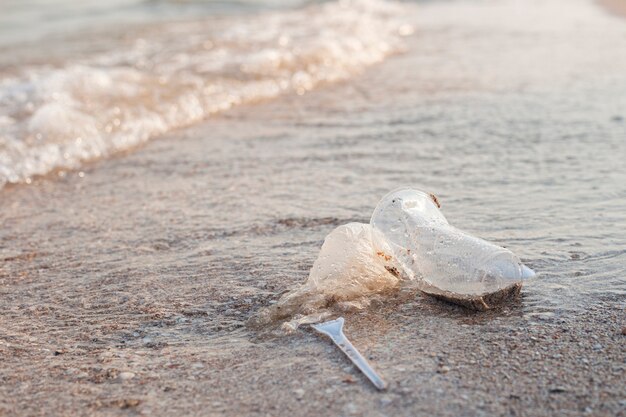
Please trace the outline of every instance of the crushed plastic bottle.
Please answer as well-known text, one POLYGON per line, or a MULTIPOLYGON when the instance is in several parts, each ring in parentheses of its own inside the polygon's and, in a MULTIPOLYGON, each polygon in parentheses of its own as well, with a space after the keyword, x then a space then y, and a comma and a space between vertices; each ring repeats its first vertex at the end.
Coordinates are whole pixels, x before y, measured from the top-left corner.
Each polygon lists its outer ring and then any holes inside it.
POLYGON ((404 188, 392 192, 383 197, 374 211, 370 223, 373 228, 373 244, 377 252, 385 254, 382 258, 387 269, 406 279, 415 280, 423 284, 422 288, 435 288, 444 292, 461 295, 477 295, 494 293, 521 283, 525 279, 534 276, 534 271, 524 265, 518 257, 509 250, 468 234, 450 225, 440 209, 438 201, 434 195, 410 188, 404 188))
POLYGON ((381 200, 374 211, 369 224, 351 223, 337 227, 327 236, 307 279, 301 286, 285 294, 273 305, 261 310, 249 323, 254 326, 267 324, 287 319, 282 326, 284 330, 293 331, 300 325, 320 322, 339 311, 365 308, 376 298, 399 289, 403 285, 415 287, 425 293, 476 310, 487 310, 518 295, 523 280, 534 276, 534 272, 509 250, 468 234, 450 225, 440 209, 436 196, 415 189, 405 188, 391 192, 381 200))

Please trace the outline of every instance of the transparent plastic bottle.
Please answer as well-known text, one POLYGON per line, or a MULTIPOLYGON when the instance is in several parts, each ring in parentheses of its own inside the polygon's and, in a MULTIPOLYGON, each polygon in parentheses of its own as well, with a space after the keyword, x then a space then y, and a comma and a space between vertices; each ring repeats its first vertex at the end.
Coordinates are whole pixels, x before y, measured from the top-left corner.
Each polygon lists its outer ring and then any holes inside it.
POLYGON ((493 292, 534 276, 534 272, 522 263, 520 259, 510 251, 479 238, 470 235, 450 225, 440 210, 435 197, 425 192, 409 188, 403 188, 387 194, 379 203, 374 211, 370 222, 374 231, 373 242, 376 252, 380 254, 389 269, 397 272, 405 278, 415 279, 443 290, 461 294, 475 295, 493 292))

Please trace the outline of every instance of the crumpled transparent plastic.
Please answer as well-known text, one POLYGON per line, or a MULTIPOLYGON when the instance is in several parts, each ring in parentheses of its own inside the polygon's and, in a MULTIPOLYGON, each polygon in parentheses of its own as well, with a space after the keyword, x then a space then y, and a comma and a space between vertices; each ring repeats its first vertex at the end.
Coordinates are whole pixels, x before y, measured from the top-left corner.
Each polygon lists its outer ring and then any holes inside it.
POLYGON ((450 225, 440 210, 438 200, 432 195, 412 188, 404 188, 389 193, 381 200, 374 211, 370 223, 373 228, 373 244, 376 251, 385 254, 382 258, 388 270, 392 270, 399 276, 460 295, 477 295, 494 292, 511 286, 533 276, 534 272, 522 263, 520 259, 509 250, 468 234, 450 225))
POLYGON ((302 286, 282 296, 277 303, 262 311, 252 324, 263 324, 287 318, 293 318, 282 326, 287 330, 293 330, 301 324, 318 322, 329 316, 329 308, 336 307, 343 310, 360 309, 368 306, 376 294, 382 293, 398 287, 400 279, 388 272, 380 261, 380 257, 374 251, 372 241, 372 229, 370 225, 355 222, 337 227, 326 237, 317 259, 314 263, 307 280, 302 286))
POLYGON ((327 236, 305 284, 283 295, 274 305, 260 311, 249 323, 255 326, 287 319, 283 326, 283 330, 294 331, 299 325, 314 323, 324 320, 337 310, 361 309, 367 307, 371 301, 404 285, 413 286, 433 296, 477 310, 485 310, 518 294, 523 280, 534 276, 534 272, 510 251, 464 232, 451 226, 439 208, 439 203, 434 195, 406 187, 390 193, 381 200, 374 211, 370 224, 352 223, 337 227, 327 236), (410 285, 404 281, 412 281, 410 285))

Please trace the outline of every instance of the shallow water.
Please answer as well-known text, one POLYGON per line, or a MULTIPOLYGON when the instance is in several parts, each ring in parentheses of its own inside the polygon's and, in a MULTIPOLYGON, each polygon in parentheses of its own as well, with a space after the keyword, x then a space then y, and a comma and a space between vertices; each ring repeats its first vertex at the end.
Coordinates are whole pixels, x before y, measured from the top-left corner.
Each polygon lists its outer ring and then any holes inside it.
POLYGON ((102 158, 126 150, 171 130, 199 122, 211 115, 242 104, 263 101, 291 91, 301 95, 319 84, 346 79, 400 49, 402 35, 410 32, 412 28, 401 20, 406 7, 377 0, 360 0, 349 2, 332 2, 291 10, 230 17, 208 17, 195 21, 156 24, 134 32, 131 41, 119 39, 102 52, 71 57, 55 65, 32 65, 11 63, 0 78, 0 184, 30 182, 32 177, 60 169, 77 168, 84 162, 102 158))
POLYGON ((0 17, 0 46, 38 42, 52 39, 57 41, 66 37, 68 33, 75 33, 90 29, 117 30, 148 22, 166 22, 176 19, 194 18, 213 15, 234 15, 260 11, 300 6, 305 2, 298 0, 242 0, 232 1, 210 0, 111 0, 104 2, 96 0, 57 0, 53 2, 46 0, 4 0, 2 6, 2 13, 0 17))

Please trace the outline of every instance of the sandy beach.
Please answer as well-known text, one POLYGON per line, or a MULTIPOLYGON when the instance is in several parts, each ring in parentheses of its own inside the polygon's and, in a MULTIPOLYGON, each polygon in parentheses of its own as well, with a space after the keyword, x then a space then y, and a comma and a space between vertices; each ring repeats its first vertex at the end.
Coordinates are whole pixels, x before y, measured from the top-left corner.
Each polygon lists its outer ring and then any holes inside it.
POLYGON ((323 82, 304 94, 294 91, 264 100, 254 100, 73 169, 61 169, 0 189, 0 415, 13 416, 353 416, 626 416, 625 208, 626 204, 626 22, 590 1, 550 2, 424 2, 406 15, 415 31, 406 34, 398 51, 342 80, 323 82), (524 285, 520 298, 492 311, 474 312, 426 297, 409 288, 386 296, 366 310, 342 312, 347 336, 389 383, 388 391, 378 393, 331 343, 305 327, 288 336, 279 331, 280 322, 262 329, 248 327, 249 318, 304 281, 327 233, 350 221, 367 222, 379 199, 392 188, 410 183, 438 195, 444 213, 454 225, 515 251, 539 276, 524 285))

